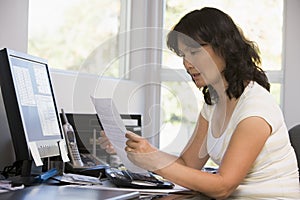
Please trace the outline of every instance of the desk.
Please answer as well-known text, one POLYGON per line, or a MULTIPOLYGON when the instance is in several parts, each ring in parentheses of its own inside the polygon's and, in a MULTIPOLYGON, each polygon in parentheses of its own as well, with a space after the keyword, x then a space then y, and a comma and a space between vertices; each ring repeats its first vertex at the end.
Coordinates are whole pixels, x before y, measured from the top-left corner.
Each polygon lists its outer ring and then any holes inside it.
MULTIPOLYGON (((40 185, 27 187, 23 189, 4 193, 0 193, 0 199, 3 200, 86 200, 84 199, 93 200, 102 200, 109 199, 111 200, 132 199, 136 200, 139 199, 139 192, 118 191, 114 190, 103 190, 86 188, 72 187, 65 186, 51 185, 42 184, 40 185)), ((175 200, 173 199, 179 200, 190 199, 205 200, 209 200, 209 198, 198 194, 197 195, 185 194, 171 194, 167 195, 161 195, 161 197, 157 197, 154 199, 167 200, 175 200)), ((150 198, 144 198, 147 199, 152 199, 150 198)))
POLYGON ((139 193, 137 192, 114 191, 79 188, 75 188, 63 186, 47 185, 42 184, 42 185, 26 187, 26 188, 19 190, 2 193, 0 195, 0 200, 59 200, 83 200, 87 199, 91 200, 118 199, 138 199, 139 193))

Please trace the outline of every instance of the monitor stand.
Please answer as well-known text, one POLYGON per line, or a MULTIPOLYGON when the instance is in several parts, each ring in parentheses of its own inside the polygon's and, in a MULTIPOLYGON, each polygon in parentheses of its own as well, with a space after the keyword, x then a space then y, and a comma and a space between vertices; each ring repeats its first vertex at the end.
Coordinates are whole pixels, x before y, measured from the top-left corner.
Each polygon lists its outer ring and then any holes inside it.
POLYGON ((12 181, 12 184, 17 186, 20 185, 29 186, 34 185, 36 184, 36 180, 35 176, 36 176, 42 173, 42 167, 37 167, 32 160, 25 160, 21 161, 17 161, 16 164, 16 172, 20 175, 13 176, 8 178, 8 180, 12 181))

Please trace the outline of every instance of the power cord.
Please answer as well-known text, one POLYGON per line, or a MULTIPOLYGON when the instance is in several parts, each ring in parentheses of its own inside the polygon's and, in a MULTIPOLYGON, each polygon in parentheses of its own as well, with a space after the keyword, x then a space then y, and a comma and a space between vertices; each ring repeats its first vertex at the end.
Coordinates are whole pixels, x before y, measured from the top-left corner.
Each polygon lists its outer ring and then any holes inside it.
POLYGON ((6 165, 1 173, 1 175, 5 177, 6 179, 10 177, 19 175, 21 172, 21 163, 17 161, 12 164, 14 165, 7 166, 6 165))

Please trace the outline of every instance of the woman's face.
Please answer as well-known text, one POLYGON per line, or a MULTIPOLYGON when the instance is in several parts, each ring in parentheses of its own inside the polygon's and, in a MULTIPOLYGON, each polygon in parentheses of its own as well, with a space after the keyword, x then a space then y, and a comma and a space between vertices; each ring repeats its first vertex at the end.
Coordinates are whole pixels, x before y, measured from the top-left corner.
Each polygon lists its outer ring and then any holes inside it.
POLYGON ((215 53, 213 49, 209 44, 205 43, 201 44, 201 47, 195 48, 185 45, 179 38, 178 43, 178 47, 180 54, 183 58, 183 64, 187 71, 191 76, 194 82, 199 89, 207 85, 213 85, 223 79, 221 73, 225 67, 225 63, 224 59, 215 53))

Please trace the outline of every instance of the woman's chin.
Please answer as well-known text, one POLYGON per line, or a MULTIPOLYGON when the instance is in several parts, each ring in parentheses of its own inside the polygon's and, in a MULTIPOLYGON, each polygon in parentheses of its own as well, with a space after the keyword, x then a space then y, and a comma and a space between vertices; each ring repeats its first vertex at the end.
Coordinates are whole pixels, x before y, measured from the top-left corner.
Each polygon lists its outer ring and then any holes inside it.
POLYGON ((195 82, 197 88, 201 89, 202 88, 206 85, 205 82, 201 81, 196 81, 198 82, 195 82))

